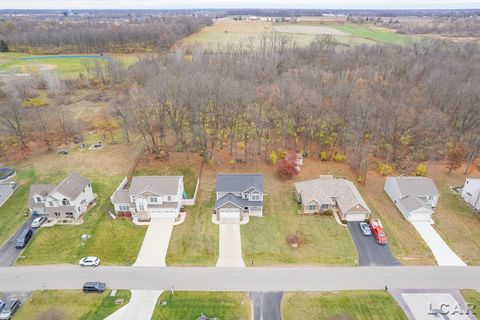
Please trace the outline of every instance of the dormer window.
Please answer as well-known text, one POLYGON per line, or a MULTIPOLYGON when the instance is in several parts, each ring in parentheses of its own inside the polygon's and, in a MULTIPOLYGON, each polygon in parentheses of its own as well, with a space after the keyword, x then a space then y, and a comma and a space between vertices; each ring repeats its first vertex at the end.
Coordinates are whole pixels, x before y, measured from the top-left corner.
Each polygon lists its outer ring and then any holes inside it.
POLYGON ((155 203, 157 202, 157 197, 150 197, 150 202, 155 203))
POLYGON ((42 201, 41 197, 36 197, 36 202, 38 203, 42 202, 42 201))
POLYGON ((428 200, 430 201, 434 200, 434 196, 430 195, 429 197, 428 195, 428 200))
POLYGON ((49 206, 52 207, 54 206, 53 201, 48 201, 49 206))
POLYGON ((62 205, 65 206, 71 205, 70 204, 69 200, 64 198, 62 201, 62 205))
POLYGON ((260 201, 260 195, 258 194, 253 194, 250 196, 251 200, 252 201, 260 201))
POLYGON ((172 197, 171 196, 167 196, 167 201, 171 201, 172 199, 172 197))

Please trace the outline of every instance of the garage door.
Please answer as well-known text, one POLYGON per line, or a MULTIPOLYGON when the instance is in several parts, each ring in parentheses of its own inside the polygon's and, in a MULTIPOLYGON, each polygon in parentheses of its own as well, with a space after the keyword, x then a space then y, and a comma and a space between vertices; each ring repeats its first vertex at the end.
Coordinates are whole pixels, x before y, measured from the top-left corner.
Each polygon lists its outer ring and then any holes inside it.
POLYGON ((413 212, 415 213, 410 213, 410 221, 430 221, 431 217, 431 213, 429 212, 413 212))
POLYGON ((346 221, 363 221, 367 219, 367 214, 361 213, 350 213, 345 216, 346 221))
POLYGON ((240 221, 240 209, 236 208, 224 208, 220 209, 220 222, 223 223, 239 223, 240 221))
POLYGON ((175 217, 176 215, 176 210, 172 209, 168 209, 164 210, 154 210, 150 212, 150 217, 153 218, 171 217, 175 217))

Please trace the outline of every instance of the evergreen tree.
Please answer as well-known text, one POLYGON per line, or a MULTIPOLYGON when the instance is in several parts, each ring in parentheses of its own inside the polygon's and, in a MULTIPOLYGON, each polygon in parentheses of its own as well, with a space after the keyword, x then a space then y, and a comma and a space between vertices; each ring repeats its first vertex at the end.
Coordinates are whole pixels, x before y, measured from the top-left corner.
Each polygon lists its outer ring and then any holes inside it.
POLYGON ((7 43, 2 39, 0 39, 0 52, 8 52, 9 50, 7 43))

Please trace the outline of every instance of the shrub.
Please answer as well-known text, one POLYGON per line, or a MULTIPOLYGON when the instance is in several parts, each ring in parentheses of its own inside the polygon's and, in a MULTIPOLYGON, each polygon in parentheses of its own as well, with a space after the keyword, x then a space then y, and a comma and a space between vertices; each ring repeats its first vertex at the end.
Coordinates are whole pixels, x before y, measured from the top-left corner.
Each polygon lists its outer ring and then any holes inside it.
POLYGON ((392 174, 393 172, 393 168, 390 164, 386 163, 380 163, 377 168, 377 173, 378 173, 383 176, 387 176, 392 174))
POLYGON ((286 160, 288 159, 284 159, 279 162, 279 163, 277 171, 282 177, 287 179, 299 174, 299 172, 296 163, 286 160))
POLYGON ((271 152, 270 156, 270 160, 273 165, 277 164, 278 162, 279 161, 285 159, 287 152, 286 150, 279 149, 271 152))
POLYGON ((338 152, 339 153, 335 153, 335 155, 333 157, 333 161, 338 162, 344 162, 346 159, 346 155, 342 153, 338 152))
POLYGON ((328 161, 329 159, 328 153, 326 151, 322 151, 321 153, 320 151, 319 157, 321 161, 328 161))
POLYGON ((426 176, 427 172, 427 168, 425 164, 422 163, 418 165, 414 173, 415 176, 426 176))
POLYGON ((36 97, 38 98, 30 98, 26 99, 23 103, 24 106, 31 107, 41 107, 47 105, 47 104, 42 98, 36 97))
POLYGON ((332 216, 333 214, 333 210, 329 209, 325 210, 323 213, 323 215, 328 216, 332 216))

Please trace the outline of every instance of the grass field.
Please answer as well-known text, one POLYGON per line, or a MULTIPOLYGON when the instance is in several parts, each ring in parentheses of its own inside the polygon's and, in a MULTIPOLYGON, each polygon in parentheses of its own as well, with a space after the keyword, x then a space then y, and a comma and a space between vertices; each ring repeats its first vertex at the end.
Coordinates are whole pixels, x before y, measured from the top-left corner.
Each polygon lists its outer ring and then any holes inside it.
POLYGON ((127 303, 130 298, 130 291, 124 290, 118 290, 115 297, 110 297, 110 291, 107 291, 102 294, 86 294, 80 291, 40 291, 34 292, 28 300, 19 310, 15 317, 19 319, 37 319, 41 316, 45 319, 93 320, 103 319, 127 303), (116 299, 124 299, 123 304, 115 304, 116 299), (59 315, 55 318, 53 314, 59 315), (50 314, 49 318, 46 314, 50 314))
POLYGON ((175 292, 173 295, 169 292, 164 292, 160 297, 151 320, 174 320, 197 319, 202 314, 210 318, 215 317, 224 320, 245 320, 250 319, 250 303, 248 298, 244 293, 226 292, 175 292), (166 301, 167 303, 163 305, 159 301, 166 301))
POLYGON ((199 44, 212 50, 216 50, 228 48, 231 46, 256 47, 260 45, 262 37, 267 39, 273 35, 278 35, 286 37, 298 46, 307 46, 314 41, 320 36, 325 35, 332 35, 337 42, 346 45, 369 44, 379 43, 402 44, 409 38, 389 29, 369 25, 349 24, 316 21, 300 22, 295 24, 291 23, 277 23, 262 21, 234 21, 229 18, 216 20, 213 25, 205 28, 199 32, 194 34, 182 40, 182 45, 190 45, 199 44))
POLYGON ((0 53, 0 74, 7 74, 11 72, 18 73, 33 73, 53 71, 64 77, 72 77, 77 76, 81 72, 85 72, 85 63, 96 61, 109 61, 106 59, 112 59, 121 63, 126 66, 133 64, 139 58, 133 54, 109 54, 102 57, 94 54, 88 55, 66 55, 50 56, 32 55, 20 53, 0 53))
POLYGON ((461 292, 464 298, 466 303, 472 308, 474 308, 473 310, 477 315, 478 313, 478 309, 480 306, 480 292, 476 290, 461 290, 461 292))
MULTIPOLYGON (((137 152, 133 146, 117 145, 108 145, 102 150, 93 152, 76 147, 72 147, 69 154, 64 156, 53 153, 49 153, 33 157, 29 160, 20 162, 14 166, 21 175, 24 170, 30 170, 30 183, 44 182, 57 183, 69 173, 75 171, 86 176, 91 180, 94 191, 98 196, 97 204, 85 214, 84 223, 80 225, 60 225, 42 228, 37 232, 30 243, 17 260, 17 264, 36 264, 77 263, 80 258, 87 255, 99 256, 103 264, 129 265, 135 261, 145 233, 146 228, 134 226, 129 220, 111 220, 107 213, 110 205, 109 198, 119 183, 128 172, 133 162, 137 152), (92 237, 85 242, 81 240, 81 234, 88 234, 92 237)), ((26 206, 28 193, 28 188, 16 198, 20 206, 26 206)))
POLYGON ((321 320, 325 319, 366 320, 400 320, 407 319, 400 307, 391 296, 387 293, 379 291, 344 291, 342 292, 318 293, 287 293, 283 298, 281 307, 283 319, 287 320, 304 319, 321 320))

